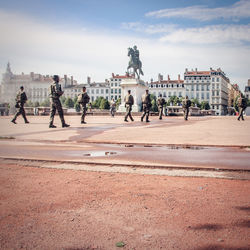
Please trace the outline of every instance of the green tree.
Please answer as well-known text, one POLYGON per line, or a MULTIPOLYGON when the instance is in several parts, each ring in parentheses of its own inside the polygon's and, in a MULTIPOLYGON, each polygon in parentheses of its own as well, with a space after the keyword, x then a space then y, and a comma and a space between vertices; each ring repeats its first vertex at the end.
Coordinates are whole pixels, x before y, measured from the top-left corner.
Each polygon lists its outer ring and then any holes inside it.
POLYGON ((109 109, 110 107, 110 105, 107 99, 102 99, 100 103, 100 109, 109 109))
POLYGON ((32 101, 28 100, 25 104, 25 106, 30 107, 34 107, 34 103, 33 105, 32 101))
POLYGON ((238 102, 239 96, 236 96, 235 100, 234 98, 233 106, 238 113, 239 111, 238 102))
POLYGON ((201 109, 205 110, 203 109, 208 110, 210 109, 210 106, 208 102, 206 101, 202 101, 201 104, 201 109))
POLYGON ((60 99, 61 102, 64 107, 65 105, 66 97, 65 96, 61 96, 60 99))
POLYGON ((93 102, 92 106, 95 108, 100 108, 100 106, 102 99, 105 99, 103 97, 99 97, 93 102))
POLYGON ((40 105, 40 106, 45 107, 49 107, 50 106, 50 102, 49 98, 45 99, 40 105))
POLYGON ((194 106, 192 107, 196 106, 200 108, 201 106, 201 105, 197 98, 193 98, 195 99, 191 99, 191 106, 194 106))
POLYGON ((180 104, 181 103, 181 99, 179 97, 175 96, 171 96, 167 102, 167 106, 171 106, 169 105, 172 104, 172 106, 176 106, 180 104))
POLYGON ((117 102, 116 100, 116 108, 118 109, 121 103, 121 98, 118 98, 117 102))
POLYGON ((37 100, 34 104, 34 107, 39 107, 40 105, 38 101, 37 100))
POLYGON ((152 107, 151 105, 151 109, 153 112, 157 112, 158 110, 157 102, 156 97, 154 94, 150 94, 151 103, 152 107))
POLYGON ((69 108, 73 108, 74 107, 74 103, 72 99, 69 97, 68 97, 65 102, 65 104, 64 102, 65 107, 69 108))
POLYGON ((80 112, 80 104, 76 101, 74 105, 74 107, 76 111, 76 112, 80 112))

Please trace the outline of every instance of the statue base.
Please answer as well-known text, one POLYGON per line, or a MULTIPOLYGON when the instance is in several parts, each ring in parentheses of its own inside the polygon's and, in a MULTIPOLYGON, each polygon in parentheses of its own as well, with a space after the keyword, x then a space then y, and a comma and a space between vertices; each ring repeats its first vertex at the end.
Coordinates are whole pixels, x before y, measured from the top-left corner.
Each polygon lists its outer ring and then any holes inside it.
POLYGON ((118 111, 121 112, 126 112, 126 109, 124 99, 128 92, 128 90, 131 90, 131 93, 134 99, 134 104, 132 107, 132 112, 141 112, 142 108, 142 103, 141 98, 147 88, 148 88, 143 80, 134 78, 126 78, 121 81, 121 104, 119 107, 118 111))

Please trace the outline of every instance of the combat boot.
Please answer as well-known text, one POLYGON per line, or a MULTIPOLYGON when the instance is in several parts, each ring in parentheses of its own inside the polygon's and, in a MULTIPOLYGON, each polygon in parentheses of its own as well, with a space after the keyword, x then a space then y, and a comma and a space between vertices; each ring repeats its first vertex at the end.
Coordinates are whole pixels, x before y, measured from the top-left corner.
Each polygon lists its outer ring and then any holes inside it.
POLYGON ((28 123, 30 122, 27 120, 25 120, 26 125, 28 123))
POLYGON ((65 123, 61 126, 64 127, 69 127, 71 126, 65 123))
POLYGON ((81 124, 86 124, 86 122, 85 121, 81 121, 81 124))
POLYGON ((57 128, 55 125, 51 124, 50 123, 49 128, 57 128))
POLYGON ((14 119, 10 121, 13 122, 11 123, 17 124, 14 119))

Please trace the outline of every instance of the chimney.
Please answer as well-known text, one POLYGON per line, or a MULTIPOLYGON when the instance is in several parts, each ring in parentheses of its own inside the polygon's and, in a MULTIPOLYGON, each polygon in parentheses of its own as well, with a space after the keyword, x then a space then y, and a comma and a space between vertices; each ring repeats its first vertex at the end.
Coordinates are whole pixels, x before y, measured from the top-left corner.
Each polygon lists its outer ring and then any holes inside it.
POLYGON ((186 68, 185 71, 186 74, 188 72, 188 68, 186 68))
POLYGON ((170 76, 168 74, 168 83, 170 80, 170 76))
POLYGON ((75 84, 74 83, 73 76, 71 76, 71 85, 75 84))
POLYGON ((197 68, 195 68, 195 72, 197 73, 197 68))
POLYGON ((180 74, 178 74, 178 83, 180 83, 180 74))
POLYGON ((151 78, 151 84, 153 82, 153 78, 151 78))
POLYGON ((212 67, 210 67, 210 71, 213 71, 212 67))
MULTIPOLYGON (((88 76, 87 79, 87 83, 90 84, 91 82, 91 77, 88 76)), ((112 73, 112 75, 113 75, 113 74, 112 73)))
POLYGON ((250 86, 250 79, 248 79, 248 86, 250 86))
POLYGON ((30 75, 33 81, 34 78, 34 72, 30 72, 30 75))
POLYGON ((114 78, 114 73, 112 73, 112 78, 114 78))

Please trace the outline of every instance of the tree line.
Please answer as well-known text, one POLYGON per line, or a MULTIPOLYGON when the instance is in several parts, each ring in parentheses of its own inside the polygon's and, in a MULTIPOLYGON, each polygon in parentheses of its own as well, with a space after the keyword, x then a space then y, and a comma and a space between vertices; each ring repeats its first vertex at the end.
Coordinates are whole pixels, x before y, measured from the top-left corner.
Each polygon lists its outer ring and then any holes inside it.
MULTIPOLYGON (((76 112, 80 112, 80 106, 78 102, 77 101, 77 96, 72 99, 73 98, 62 96, 60 99, 63 107, 68 108, 75 108, 76 112)), ((102 97, 98 97, 95 101, 88 105, 92 107, 90 108, 105 110, 109 110, 110 108, 110 102, 106 99, 102 97)), ((166 102, 166 106, 180 106, 182 103, 183 97, 171 96, 166 102)), ((29 100, 26 104, 27 107, 48 107, 50 106, 50 102, 49 97, 42 102, 41 103, 37 102, 34 102, 34 103, 29 100)), ((209 110, 210 106, 208 102, 206 101, 199 102, 199 100, 195 98, 191 100, 192 106, 195 106, 205 110, 209 110)), ((153 112, 158 112, 157 97, 152 94, 150 95, 151 99, 152 109, 153 112)), ((234 99, 233 103, 233 107, 234 107, 236 111, 239 111, 238 106, 238 96, 234 99)), ((116 107, 118 108, 121 103, 121 99, 119 98, 116 102, 116 107)), ((250 106, 250 100, 248 100, 247 106, 250 106)))

